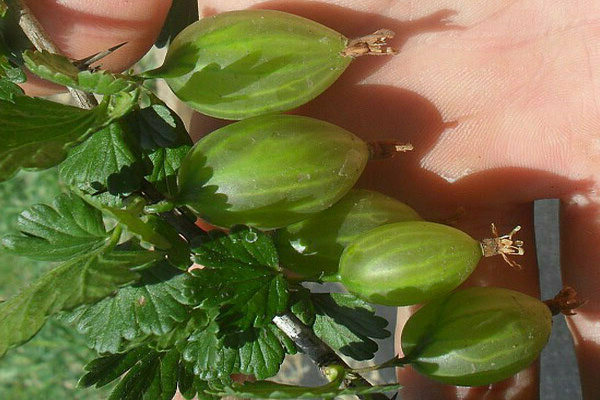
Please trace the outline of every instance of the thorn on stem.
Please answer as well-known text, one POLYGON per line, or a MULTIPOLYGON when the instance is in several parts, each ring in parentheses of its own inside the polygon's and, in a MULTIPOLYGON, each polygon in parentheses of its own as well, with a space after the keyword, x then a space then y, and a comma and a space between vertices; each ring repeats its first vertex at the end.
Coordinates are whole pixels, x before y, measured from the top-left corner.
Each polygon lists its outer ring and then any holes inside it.
POLYGON ((123 46, 129 42, 123 42, 108 49, 97 53, 79 60, 74 60, 73 63, 76 67, 82 71, 88 69, 90 65, 104 58, 123 46))

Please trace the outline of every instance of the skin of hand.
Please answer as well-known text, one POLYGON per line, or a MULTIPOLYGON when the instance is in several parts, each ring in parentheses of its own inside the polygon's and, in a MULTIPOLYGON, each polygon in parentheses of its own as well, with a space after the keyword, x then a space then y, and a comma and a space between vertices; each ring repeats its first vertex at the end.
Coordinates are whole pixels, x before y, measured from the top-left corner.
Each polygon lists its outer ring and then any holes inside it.
MULTIPOLYGON (((159 34, 171 4, 171 0, 155 0, 133 1, 107 0, 25 0, 26 3, 58 47, 71 59, 81 59, 121 43, 128 42, 118 52, 109 55, 100 61, 101 68, 116 72, 123 71, 135 63, 149 50, 159 34)), ((27 83, 22 85, 27 94, 33 96, 41 96, 63 91, 61 87, 41 80, 29 74, 27 83)))
MULTIPOLYGON (((400 51, 395 57, 366 57, 356 60, 333 86, 315 100, 295 111, 340 125, 367 140, 395 140, 412 143, 415 151, 369 164, 359 185, 389 194, 413 206, 424 218, 448 222, 477 238, 490 237, 490 223, 494 221, 501 233, 507 233, 516 225, 524 226, 518 237, 526 242, 526 255, 518 260, 523 269, 511 269, 498 257, 483 260, 466 285, 490 285, 512 288, 538 297, 539 290, 533 231, 533 200, 558 197, 561 202, 561 249, 563 284, 573 286, 587 303, 567 320, 575 342, 585 400, 600 398, 600 271, 600 254, 594 239, 600 236, 600 65, 600 1, 491 0, 472 2, 456 0, 359 0, 303 1, 199 0, 200 17, 243 8, 279 9, 316 20, 350 37, 362 36, 384 27, 397 32, 391 44, 400 51)), ((134 1, 38 0, 28 2, 66 55, 78 59, 126 40, 129 44, 102 62, 104 66, 116 70, 127 68, 148 49, 158 32, 171 1, 156 0, 134 1)), ((538 397, 538 369, 535 365, 510 379, 487 387, 459 388, 435 383, 406 368, 398 371, 402 399, 534 399, 538 397)), ((224 123, 197 114, 192 122, 192 134, 196 139, 224 123)), ((413 308, 401 308, 398 315, 398 334, 413 308)))
MULTIPOLYGON (((558 197, 561 201, 562 266, 564 284, 573 286, 587 303, 568 322, 575 341, 585 399, 600 399, 600 330, 597 326, 600 315, 600 254, 593 240, 600 235, 600 199, 598 195, 600 156, 600 3, 596 1, 555 1, 550 4, 541 0, 463 2, 459 0, 281 1, 199 0, 200 16, 244 8, 278 9, 316 20, 350 37, 358 37, 386 27, 397 33, 391 44, 399 50, 398 56, 357 59, 329 90, 296 112, 335 123, 368 140, 396 140, 413 143, 415 150, 388 160, 370 162, 359 185, 380 191, 406 202, 428 219, 447 221, 477 238, 490 237, 490 223, 495 222, 501 233, 508 233, 516 225, 524 226, 519 238, 526 242, 526 255, 517 261, 524 267, 520 270, 508 267, 500 257, 484 259, 467 284, 509 287, 539 297, 539 288, 533 231, 533 200, 558 197)), ((506 381, 480 388, 458 388, 432 382, 408 368, 398 370, 402 399, 538 399, 538 369, 536 365, 506 381)), ((195 116, 191 132, 199 138, 219 125, 207 117, 195 116)), ((401 308, 398 317, 398 335, 411 312, 413 308, 401 308)))

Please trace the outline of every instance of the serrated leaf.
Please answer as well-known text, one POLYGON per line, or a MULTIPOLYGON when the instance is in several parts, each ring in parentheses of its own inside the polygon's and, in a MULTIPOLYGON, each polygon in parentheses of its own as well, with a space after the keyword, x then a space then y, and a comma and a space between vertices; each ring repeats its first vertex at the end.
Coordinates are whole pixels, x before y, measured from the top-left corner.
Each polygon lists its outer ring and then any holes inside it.
POLYGON ((23 90, 17 85, 10 81, 6 79, 0 79, 0 101, 13 102, 17 96, 23 96, 24 94, 23 90))
POLYGON ((126 399, 147 400, 171 400, 178 385, 181 392, 189 399, 199 392, 199 399, 215 398, 209 395, 204 395, 204 390, 208 388, 208 384, 189 372, 185 365, 181 360, 181 353, 175 348, 168 351, 157 351, 143 345, 123 353, 105 356, 94 360, 83 367, 87 372, 79 381, 79 387, 87 387, 91 386, 102 387, 122 376, 121 380, 111 393, 109 399, 118 400, 126 399))
POLYGON ((385 329, 388 323, 385 319, 375 315, 374 309, 367 303, 351 294, 313 294, 312 298, 316 313, 316 317, 313 327, 315 334, 336 351, 360 361, 372 359, 379 346, 370 338, 382 339, 390 336, 390 332, 385 329))
POLYGON ((266 234, 254 228, 243 226, 238 226, 232 228, 228 235, 215 230, 210 232, 210 239, 208 239, 200 246, 193 249, 195 256, 197 262, 208 267, 213 267, 218 268, 221 264, 233 261, 256 266, 270 267, 272 269, 278 269, 278 258, 276 249, 270 237, 266 234))
POLYGON ((260 327, 269 324, 274 316, 285 311, 288 298, 287 283, 282 274, 276 273, 264 267, 252 266, 235 262, 231 262, 221 268, 207 268, 200 270, 194 270, 195 279, 189 281, 189 293, 203 308, 220 307, 218 321, 224 330, 235 328, 245 330, 251 327, 260 327))
POLYGON ((8 348, 23 343, 32 337, 43 325, 47 316, 58 313, 59 311, 72 309, 82 304, 92 303, 109 295, 120 286, 138 278, 138 274, 133 272, 128 268, 137 267, 155 261, 162 255, 158 252, 142 251, 114 251, 110 243, 105 246, 92 252, 73 259, 48 272, 30 286, 22 290, 19 294, 0 304, 0 356, 4 354, 8 348))
POLYGON ((137 86, 135 82, 123 75, 115 74, 103 70, 93 71, 86 70, 82 71, 75 66, 69 59, 63 56, 44 51, 36 51, 26 50, 23 54, 23 59, 28 69, 36 75, 46 80, 62 85, 82 90, 88 92, 109 95, 131 90, 137 86))
POLYGON ((108 400, 171 400, 175 394, 177 387, 177 381, 180 353, 175 349, 165 353, 158 353, 150 351, 137 363, 130 369, 113 390, 110 395, 108 400))
POLYGON ((80 198, 73 194, 62 194, 54 200, 52 206, 41 204, 35 205, 24 211, 18 216, 16 228, 20 231, 22 235, 7 235, 2 238, 2 244, 11 251, 20 255, 39 260, 61 261, 92 252, 105 244, 108 238, 100 212, 86 203, 80 198))
POLYGON ((161 48, 168 44, 172 38, 174 38, 179 32, 192 23, 198 21, 199 17, 198 12, 198 3, 194 0, 178 0, 173 3, 167 17, 160 34, 155 44, 157 47, 161 48))
POLYGON ((189 318, 185 324, 178 324, 173 330, 168 333, 156 338, 155 348, 161 351, 175 347, 180 349, 186 344, 189 337, 193 332, 205 328, 211 321, 211 317, 205 310, 197 309, 192 309, 189 314, 189 318))
POLYGON ((314 323, 316 315, 314 306, 311 299, 311 292, 307 289, 303 287, 299 286, 291 293, 290 298, 290 311, 299 318, 301 322, 311 327, 314 323))
POLYGON ((84 366, 84 370, 87 372, 78 382, 78 387, 88 387, 94 385, 97 387, 102 387, 117 379, 127 371, 141 359, 144 355, 148 353, 149 348, 145 346, 140 346, 123 353, 103 356, 93 360, 84 366))
POLYGON ((189 341, 183 351, 183 358, 192 365, 194 374, 203 380, 223 379, 228 380, 231 374, 237 373, 249 375, 253 375, 258 379, 263 379, 275 375, 278 371, 285 355, 284 349, 275 333, 276 327, 272 325, 266 327, 229 336, 220 336, 219 327, 216 321, 212 321, 208 326, 195 332, 189 337, 189 341))
POLYGON ((82 141, 94 132, 109 124, 113 119, 118 118, 127 113, 131 108, 136 99, 127 94, 120 94, 115 96, 107 96, 101 104, 92 110, 86 110, 61 104, 38 98, 33 98, 26 96, 14 96, 10 101, 0 100, 0 169, 0 181, 8 179, 21 168, 48 168, 61 162, 66 156, 68 148, 82 141))
POLYGON ((277 254, 270 238, 265 234, 252 228, 244 227, 237 227, 228 235, 215 232, 200 246, 193 249, 196 262, 204 266, 204 270, 194 270, 195 279, 190 281, 190 293, 202 307, 220 307, 221 311, 218 320, 222 329, 236 328, 240 330, 268 325, 274 316, 286 310, 288 299, 287 281, 277 267, 277 254))
POLYGON ((146 150, 154 150, 160 148, 175 148, 181 145, 191 145, 192 142, 188 135, 183 122, 176 113, 164 104, 156 102, 147 107, 141 108, 135 111, 128 116, 129 123, 138 131, 140 146, 146 150))
POLYGON ((225 387, 217 391, 208 391, 219 396, 232 396, 236 398, 279 399, 297 399, 312 398, 327 399, 347 395, 363 395, 396 391, 402 386, 397 384, 374 386, 360 386, 345 388, 339 388, 340 382, 335 381, 326 385, 315 387, 306 387, 279 383, 268 381, 263 381, 259 382, 248 382, 241 385, 236 385, 225 387))
POLYGON ((169 242, 170 246, 168 249, 163 249, 166 253, 168 261, 174 266, 186 272, 193 263, 191 257, 191 249, 189 243, 183 239, 175 229, 174 227, 158 216, 150 215, 146 217, 146 225, 152 228, 154 232, 164 238, 169 242))
POLYGON ((172 247, 171 242, 159 232, 155 228, 155 224, 149 223, 142 218, 143 208, 146 204, 144 199, 138 197, 134 199, 128 204, 126 208, 117 208, 105 206, 100 207, 102 210, 113 217, 131 233, 137 236, 144 241, 153 245, 160 249, 166 250, 172 247))
POLYGON ((157 190, 169 197, 174 197, 177 193, 177 172, 183 160, 191 148, 191 145, 180 145, 179 147, 173 148, 159 148, 151 152, 148 156, 153 166, 151 174, 147 178, 149 182, 153 183, 157 190))
POLYGON ((127 128, 124 122, 116 121, 93 135, 84 142, 71 150, 67 159, 60 164, 59 171, 60 179, 64 182, 88 193, 93 193, 105 189, 114 195, 130 193, 138 189, 145 173, 141 155, 132 142, 127 139, 127 128))
POLYGON ((172 267, 165 261, 139 273, 141 277, 135 284, 119 289, 115 296, 106 298, 94 304, 87 306, 83 306, 66 316, 67 320, 76 324, 78 330, 86 336, 91 347, 99 353, 115 353, 121 350, 123 342, 139 339, 149 335, 159 336, 167 334, 179 324, 189 319, 189 311, 183 291, 186 274, 172 267))
POLYGON ((150 400, 171 400, 176 391, 179 372, 180 354, 176 349, 165 352, 159 352, 144 346, 140 346, 125 353, 102 357, 92 361, 84 367, 87 372, 79 381, 79 387, 88 387, 94 385, 101 387, 123 376, 120 381, 110 394, 109 400, 145 399, 150 400))
POLYGON ((182 161, 191 148, 192 143, 183 123, 176 113, 161 103, 156 103, 135 111, 128 116, 129 123, 138 134, 138 140, 141 147, 152 163, 152 169, 148 179, 161 192, 169 197, 173 197, 177 193, 176 176, 182 161))

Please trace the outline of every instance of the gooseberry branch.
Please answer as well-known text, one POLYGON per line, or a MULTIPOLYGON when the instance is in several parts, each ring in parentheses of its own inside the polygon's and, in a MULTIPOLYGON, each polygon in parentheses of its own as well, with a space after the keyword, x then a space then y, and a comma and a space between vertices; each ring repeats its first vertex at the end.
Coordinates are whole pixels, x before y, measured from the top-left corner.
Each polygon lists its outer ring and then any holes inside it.
MULTIPOLYGON (((351 369, 346 362, 319 338, 315 335, 312 329, 305 325, 290 312, 276 316, 273 321, 296 345, 302 352, 309 356, 324 374, 328 366, 337 365, 343 366, 347 370, 351 369)), ((63 54, 48 35, 27 6, 22 0, 9 0, 8 3, 19 17, 19 26, 38 51, 47 51, 61 56, 63 54)), ((207 234, 193 222, 186 211, 178 208, 174 208, 157 214, 174 228, 183 237, 190 243, 196 243, 207 234)), ((68 88, 71 95, 79 107, 83 109, 91 109, 99 104, 93 94, 72 88, 68 88)), ((147 180, 143 180, 141 193, 153 203, 158 203, 166 200, 162 194, 147 180)), ((370 386, 373 385, 360 375, 350 382, 345 383, 349 385, 358 384, 370 386)), ((388 400, 387 396, 377 393, 369 395, 373 400, 388 400)), ((375 38, 372 44, 373 48, 384 46, 384 41, 375 38)), ((394 151, 405 151, 413 148, 401 148, 394 151)), ((379 53, 390 53, 387 47, 379 53)), ((384 31, 386 38, 391 37, 384 31)), ((110 50, 123 46, 121 44, 110 50)))

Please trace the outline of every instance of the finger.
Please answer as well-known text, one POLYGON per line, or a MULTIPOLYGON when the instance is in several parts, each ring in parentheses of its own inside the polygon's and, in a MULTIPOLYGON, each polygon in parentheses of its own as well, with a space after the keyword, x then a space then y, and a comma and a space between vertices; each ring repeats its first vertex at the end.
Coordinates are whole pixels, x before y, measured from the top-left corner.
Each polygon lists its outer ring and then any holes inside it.
MULTIPOLYGON (((117 0, 91 1, 83 0, 28 0, 26 3, 58 47, 70 58, 80 59, 124 42, 128 43, 114 53, 101 60, 102 68, 112 71, 121 71, 131 66, 149 50, 159 34, 171 4, 170 0, 121 1, 117 0)), ((27 93, 31 95, 41 95, 49 93, 48 85, 33 82, 25 86, 27 93)))
MULTIPOLYGON (((519 233, 519 239, 524 241, 525 255, 517 260, 522 266, 521 270, 511 267, 499 256, 482 259, 477 268, 463 286, 491 286, 504 287, 523 292, 535 297, 539 297, 538 273, 533 232, 533 204, 504 207, 492 210, 480 210, 474 209, 466 210, 461 219, 457 221, 456 227, 468 233, 473 237, 479 239, 491 237, 490 223, 495 222, 500 234, 509 233, 515 225, 522 225, 523 229, 519 233)), ((435 382, 419 374, 409 367, 398 369, 399 383, 404 386, 400 391, 400 397, 407 400, 416 399, 479 399, 494 400, 537 399, 538 395, 539 368, 537 362, 529 368, 519 373, 510 379, 484 387, 456 387, 435 382)), ((414 311, 415 307, 399 308, 396 335, 396 348, 400 349, 400 339, 401 331, 406 321, 414 311)))
POLYGON ((571 198, 561 202, 561 260, 563 275, 563 283, 574 288, 578 293, 578 298, 588 302, 576 310, 577 314, 566 318, 574 340, 576 354, 578 362, 583 395, 584 399, 600 399, 600 330, 599 326, 600 316, 600 249, 597 242, 600 237, 600 199, 593 193, 575 195, 571 198))

